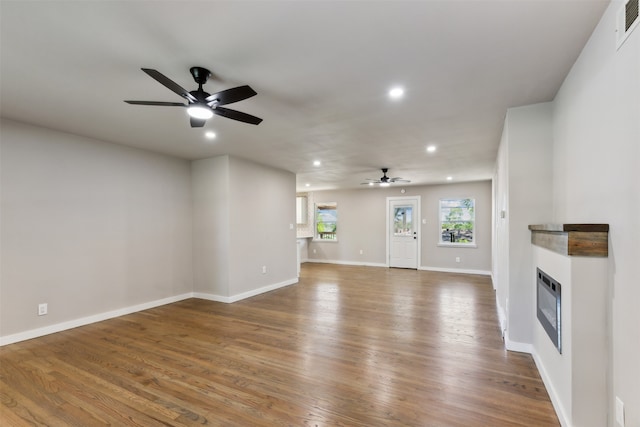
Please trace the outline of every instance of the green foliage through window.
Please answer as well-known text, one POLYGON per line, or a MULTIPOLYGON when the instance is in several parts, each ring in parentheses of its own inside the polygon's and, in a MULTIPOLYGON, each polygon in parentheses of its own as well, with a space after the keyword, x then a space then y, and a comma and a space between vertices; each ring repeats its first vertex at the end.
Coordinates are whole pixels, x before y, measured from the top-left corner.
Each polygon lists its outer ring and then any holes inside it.
POLYGON ((475 200, 470 198, 463 199, 440 199, 440 243, 463 244, 474 244, 475 212, 475 200))
POLYGON ((413 214, 413 208, 410 206, 402 206, 394 208, 394 236, 408 236, 412 235, 413 227, 413 222, 412 218, 413 214))
POLYGON ((316 204, 315 213, 316 232, 314 237, 318 240, 324 240, 333 241, 337 240, 337 203, 333 202, 328 203, 320 203, 316 204))

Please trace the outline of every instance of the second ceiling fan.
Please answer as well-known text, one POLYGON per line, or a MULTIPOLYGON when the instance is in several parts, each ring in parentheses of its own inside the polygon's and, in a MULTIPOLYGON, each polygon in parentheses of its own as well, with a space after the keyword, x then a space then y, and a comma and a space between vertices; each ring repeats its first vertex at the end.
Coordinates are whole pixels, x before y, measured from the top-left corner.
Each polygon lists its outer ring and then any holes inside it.
POLYGON ((382 168, 383 176, 377 180, 373 179, 366 179, 367 182, 360 183, 363 185, 373 185, 378 184, 381 186, 388 186, 392 183, 399 182, 403 182, 407 183, 411 181, 398 177, 387 177, 388 168, 382 168))
POLYGON ((212 94, 205 92, 202 87, 207 81, 211 75, 210 71, 202 67, 192 67, 190 71, 195 81, 199 85, 197 90, 188 91, 155 69, 141 68, 145 73, 175 93, 187 100, 187 104, 175 102, 147 101, 138 101, 124 100, 129 104, 140 105, 185 107, 190 117, 191 127, 203 127, 207 119, 211 118, 214 114, 246 123, 257 125, 262 122, 262 119, 242 112, 222 107, 220 106, 233 103, 247 99, 257 94, 250 86, 246 85, 225 90, 212 94))

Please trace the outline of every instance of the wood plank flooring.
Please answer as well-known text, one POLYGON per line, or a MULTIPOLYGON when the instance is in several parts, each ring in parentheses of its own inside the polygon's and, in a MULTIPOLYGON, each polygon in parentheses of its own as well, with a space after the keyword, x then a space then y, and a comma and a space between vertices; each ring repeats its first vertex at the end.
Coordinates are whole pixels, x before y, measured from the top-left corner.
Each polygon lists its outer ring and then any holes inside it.
POLYGON ((559 424, 531 356, 504 351, 496 315, 495 296, 488 277, 421 271, 306 263, 298 284, 232 304, 192 299, 0 348, 1 426, 45 425, 54 426, 177 426, 192 425, 231 426, 555 426, 559 424))

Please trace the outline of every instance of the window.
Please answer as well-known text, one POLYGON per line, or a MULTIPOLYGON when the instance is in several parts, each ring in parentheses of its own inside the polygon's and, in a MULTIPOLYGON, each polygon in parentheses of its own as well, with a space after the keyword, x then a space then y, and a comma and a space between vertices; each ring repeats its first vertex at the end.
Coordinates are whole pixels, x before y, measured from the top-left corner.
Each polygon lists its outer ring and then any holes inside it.
POLYGON ((475 246, 474 234, 475 226, 475 200, 470 198, 463 199, 441 199, 439 212, 440 224, 440 235, 439 244, 450 245, 464 245, 475 246))
POLYGON ((325 202, 323 203, 319 203, 315 205, 315 230, 316 230, 314 238, 317 240, 326 241, 337 241, 337 203, 333 202, 325 202))

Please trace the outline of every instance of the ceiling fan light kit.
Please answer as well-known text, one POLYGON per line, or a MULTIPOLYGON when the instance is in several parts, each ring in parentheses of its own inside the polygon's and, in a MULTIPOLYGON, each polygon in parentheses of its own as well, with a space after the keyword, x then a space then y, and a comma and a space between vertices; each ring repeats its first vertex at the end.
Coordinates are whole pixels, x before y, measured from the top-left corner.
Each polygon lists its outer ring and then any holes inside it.
POLYGON ((198 119, 203 119, 205 120, 211 118, 214 114, 211 109, 201 105, 193 104, 187 108, 187 113, 192 117, 198 119))
POLYGON ((126 103, 136 105, 169 106, 186 107, 190 120, 191 127, 203 127, 207 119, 211 118, 214 114, 246 123, 257 125, 262 122, 262 119, 239 111, 221 107, 223 105, 230 104, 247 99, 257 94, 250 86, 246 85, 225 90, 212 94, 205 92, 202 87, 207 81, 211 75, 210 71, 202 67, 191 67, 190 72, 198 86, 198 90, 188 91, 158 71, 146 68, 141 68, 144 72, 167 88, 187 100, 187 104, 172 102, 150 101, 135 101, 125 100, 126 103))

